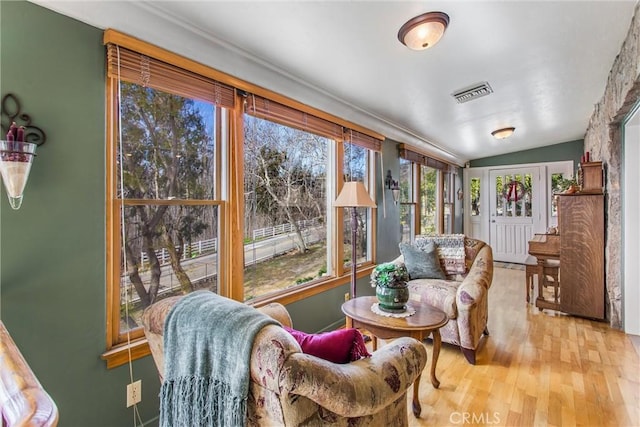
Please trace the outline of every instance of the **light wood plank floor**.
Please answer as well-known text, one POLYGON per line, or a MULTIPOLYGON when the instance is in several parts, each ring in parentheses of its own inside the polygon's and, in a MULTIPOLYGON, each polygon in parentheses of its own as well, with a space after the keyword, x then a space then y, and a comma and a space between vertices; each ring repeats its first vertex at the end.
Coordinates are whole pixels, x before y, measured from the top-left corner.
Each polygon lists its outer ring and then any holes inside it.
MULTIPOLYGON (((479 352, 476 366, 469 365, 457 348, 444 344, 438 361, 437 374, 441 384, 440 389, 434 389, 429 380, 429 359, 420 384, 421 419, 414 418, 408 406, 410 426, 444 426, 467 425, 516 426, 640 426, 640 358, 631 337, 610 328, 608 324, 574 317, 547 310, 541 311, 525 302, 524 271, 496 267, 489 302, 490 310, 489 327, 490 335, 479 352)), ((431 358, 431 342, 424 343, 431 358)))

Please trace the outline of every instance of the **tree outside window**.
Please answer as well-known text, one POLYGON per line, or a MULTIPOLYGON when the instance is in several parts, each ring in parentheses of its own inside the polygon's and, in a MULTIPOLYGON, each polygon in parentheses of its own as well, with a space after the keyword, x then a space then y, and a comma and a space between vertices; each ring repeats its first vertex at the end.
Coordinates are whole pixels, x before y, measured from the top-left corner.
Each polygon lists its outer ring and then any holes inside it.
MULTIPOLYGON (((104 33, 107 46, 107 259, 107 352, 103 355, 109 368, 127 362, 135 348, 137 358, 146 351, 139 319, 144 308, 165 297, 206 289, 231 297, 261 303, 260 298, 295 299, 298 289, 308 296, 345 283, 347 258, 342 257, 343 247, 350 244, 350 223, 335 215, 343 210, 332 207, 340 179, 359 179, 369 186, 373 181, 373 151, 379 151, 382 136, 332 116, 266 91, 274 100, 236 88, 237 79, 111 30, 104 33)), ((357 262, 372 261, 374 250, 371 235, 375 221, 369 210, 359 212, 357 262)))
POLYGON ((436 169, 421 165, 420 168, 420 220, 421 234, 432 234, 438 232, 437 201, 438 199, 438 170, 436 169))
POLYGON ((122 208, 120 214, 121 328, 121 332, 139 327, 141 310, 161 298, 205 288, 217 292, 217 257, 219 217, 215 196, 215 160, 214 125, 215 109, 212 105, 131 83, 122 82, 121 87, 121 142, 116 151, 117 180, 116 197, 122 208))
POLYGON ((416 206, 413 188, 414 186, 414 165, 411 161, 401 158, 399 168, 399 179, 400 195, 399 199, 400 207, 400 216, 401 242, 411 242, 415 234, 415 212, 416 206))
MULTIPOLYGON (((368 188, 368 178, 370 150, 351 143, 344 143, 344 153, 343 172, 344 182, 355 181, 362 181, 368 188)), ((369 217, 370 209, 366 208, 356 208, 357 229, 356 256, 356 263, 360 264, 371 259, 369 248, 369 217)), ((352 225, 351 221, 352 213, 352 209, 343 209, 343 216, 344 229, 343 236, 343 258, 345 267, 351 266, 352 259, 351 242, 352 240, 352 225)))
POLYGON ((324 137, 245 114, 244 136, 245 238, 245 301, 253 298, 325 277, 328 271, 327 226, 327 176, 329 153, 332 141, 324 137))

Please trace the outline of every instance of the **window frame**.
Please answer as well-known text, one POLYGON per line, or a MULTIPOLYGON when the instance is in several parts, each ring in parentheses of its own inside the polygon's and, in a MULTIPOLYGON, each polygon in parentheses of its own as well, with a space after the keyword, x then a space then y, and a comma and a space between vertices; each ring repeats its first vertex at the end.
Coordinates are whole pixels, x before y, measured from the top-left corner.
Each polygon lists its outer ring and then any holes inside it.
MULTIPOLYGON (((216 200, 210 203, 219 206, 219 219, 221 226, 218 237, 221 242, 219 249, 220 276, 218 280, 218 293, 242 302, 244 295, 243 279, 243 244, 236 244, 244 239, 243 232, 244 198, 240 196, 244 183, 244 172, 242 162, 237 160, 243 158, 243 137, 242 133, 244 101, 238 94, 244 92, 254 93, 269 100, 334 123, 343 129, 342 138, 336 138, 331 162, 335 177, 342 172, 343 141, 347 140, 369 148, 368 189, 374 200, 376 191, 376 167, 375 156, 379 154, 384 136, 363 127, 221 72, 176 54, 108 28, 104 34, 103 41, 105 45, 114 44, 206 78, 213 79, 235 88, 233 107, 227 110, 226 129, 216 129, 217 156, 216 179, 216 200)), ((128 334, 121 334, 119 328, 120 292, 120 210, 123 204, 117 197, 117 164, 116 159, 118 130, 116 120, 118 116, 117 94, 118 86, 117 78, 106 76, 106 106, 107 118, 106 141, 106 283, 106 350, 102 355, 109 369, 150 354, 147 342, 140 328, 128 334)), ((252 305, 259 306, 276 301, 285 305, 349 283, 350 270, 334 259, 335 276, 328 279, 275 292, 251 301, 252 305)), ((368 240, 371 256, 369 261, 358 264, 357 276, 362 277, 371 273, 376 259, 376 216, 370 207, 368 229, 371 235, 368 240)), ((342 245, 340 221, 334 220, 327 234, 328 244, 332 244, 334 258, 342 245)), ((342 183, 335 178, 327 197, 335 198, 342 183)), ((342 218, 342 208, 331 208, 334 218, 342 218)), ((174 204, 185 204, 185 200, 177 200, 174 204)))
MULTIPOLYGON (((445 229, 444 207, 446 203, 450 203, 452 212, 455 212, 455 199, 452 192, 454 176, 456 174, 455 166, 443 161, 430 156, 411 146, 402 143, 398 145, 400 160, 410 163, 410 185, 409 200, 400 200, 400 205, 409 207, 413 210, 412 217, 412 223, 409 230, 411 243, 415 240, 415 237, 421 233, 421 220, 422 206, 420 194, 420 185, 422 178, 422 167, 428 167, 436 170, 436 180, 435 187, 437 192, 436 196, 435 233, 442 234, 445 229), (445 186, 450 184, 448 200, 445 200, 445 186)), ((450 221, 454 223, 454 215, 452 213, 450 221)))
MULTIPOLYGON (((375 199, 376 184, 375 180, 376 166, 376 145, 371 143, 362 133, 356 135, 351 131, 346 131, 343 138, 332 138, 328 135, 320 135, 329 139, 330 143, 328 155, 327 198, 328 213, 327 224, 327 249, 329 253, 327 260, 327 268, 332 270, 333 274, 324 279, 318 279, 250 299, 249 304, 260 305, 270 302, 293 302, 329 289, 343 283, 345 278, 348 279, 351 272, 351 265, 343 262, 341 254, 346 250, 343 237, 345 232, 344 221, 340 220, 346 216, 344 208, 330 207, 342 188, 343 180, 337 178, 345 175, 344 163, 345 149, 346 144, 350 143, 365 150, 366 154, 366 170, 365 185, 371 197, 375 199)), ((373 208, 367 208, 367 259, 357 263, 358 277, 370 273, 375 264, 376 254, 376 247, 375 243, 376 235, 377 217, 373 212, 373 208)), ((278 118, 272 122, 290 127, 292 122, 282 119, 282 111, 280 106, 278 118)), ((243 295, 237 300, 244 301, 244 290, 240 285, 244 283, 237 283, 237 295, 243 295)), ((242 209, 242 215, 244 219, 244 199, 238 209, 242 209)), ((255 115, 262 119, 269 120, 265 114, 255 115)), ((301 130, 305 130, 298 126, 293 125, 301 130)))

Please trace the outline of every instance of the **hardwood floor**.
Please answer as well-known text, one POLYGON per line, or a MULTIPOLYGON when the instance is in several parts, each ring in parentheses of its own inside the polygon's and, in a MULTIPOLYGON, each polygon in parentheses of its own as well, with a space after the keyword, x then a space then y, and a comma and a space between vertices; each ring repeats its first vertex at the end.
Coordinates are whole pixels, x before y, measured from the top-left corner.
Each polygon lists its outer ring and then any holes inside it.
MULTIPOLYGON (((420 419, 414 418, 409 407, 409 426, 483 425, 500 426, 640 426, 640 357, 630 336, 610 328, 608 324, 570 316, 548 310, 541 311, 525 302, 525 271, 516 269, 496 268, 489 298, 490 314, 488 327, 491 335, 484 341, 475 366, 469 365, 458 348, 444 344, 438 361, 437 374, 441 384, 440 389, 434 389, 429 381, 421 381, 420 390, 422 413, 420 419)), ((429 360, 422 377, 429 378, 429 360)), ((431 358, 431 342, 424 343, 431 358)))

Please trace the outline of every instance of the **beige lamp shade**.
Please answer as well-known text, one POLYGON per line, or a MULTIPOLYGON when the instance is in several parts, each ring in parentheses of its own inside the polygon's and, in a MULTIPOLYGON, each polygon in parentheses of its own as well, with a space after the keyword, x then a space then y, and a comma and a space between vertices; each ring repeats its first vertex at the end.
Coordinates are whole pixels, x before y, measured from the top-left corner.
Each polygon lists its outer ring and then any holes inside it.
POLYGON ((376 203, 372 200, 363 183, 359 181, 353 181, 349 182, 346 182, 337 198, 332 205, 335 207, 369 207, 373 208, 377 207, 376 203))

